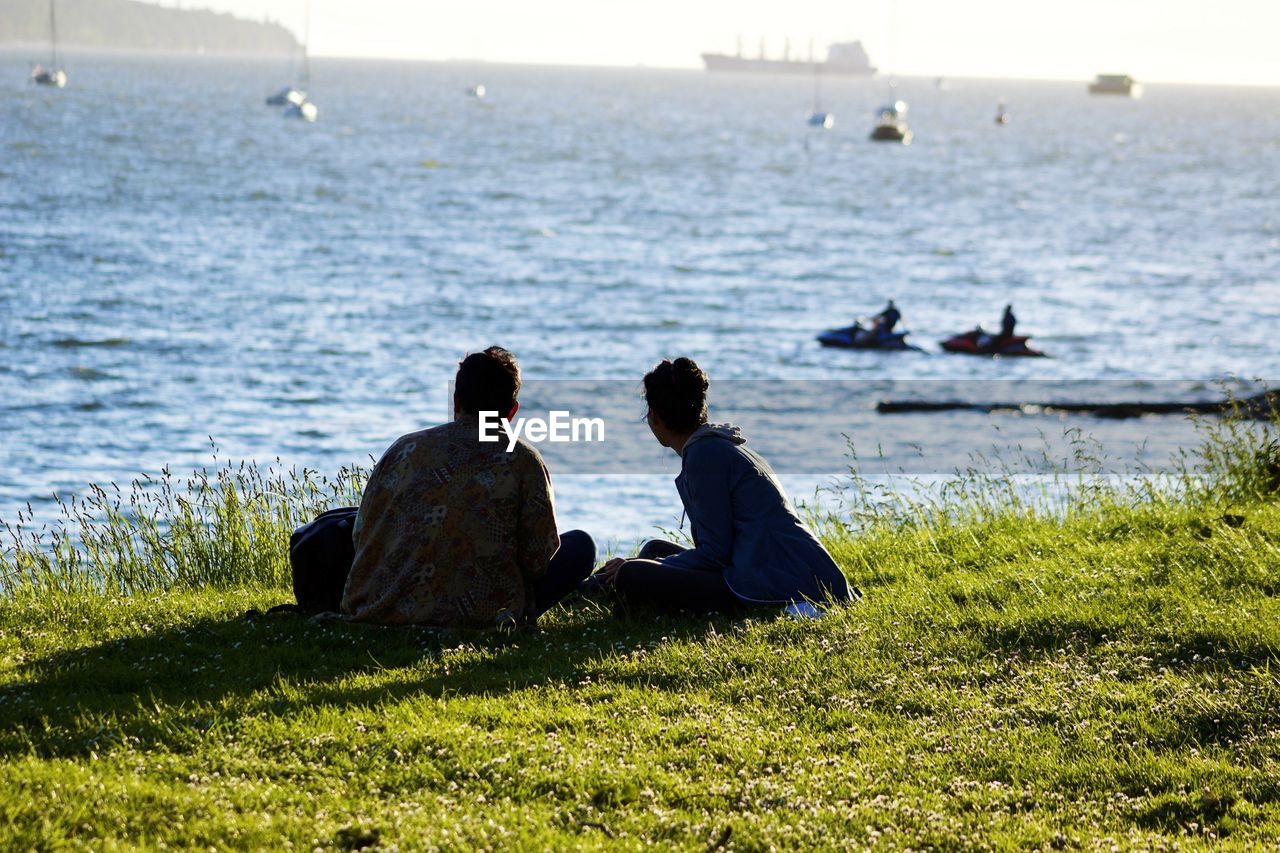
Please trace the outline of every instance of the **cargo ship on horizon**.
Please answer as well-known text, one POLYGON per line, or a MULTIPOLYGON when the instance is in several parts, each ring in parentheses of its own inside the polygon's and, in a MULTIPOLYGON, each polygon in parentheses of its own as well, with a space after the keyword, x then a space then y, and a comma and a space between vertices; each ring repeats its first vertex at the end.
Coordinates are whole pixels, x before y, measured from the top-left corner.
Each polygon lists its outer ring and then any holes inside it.
POLYGON ((713 53, 700 54, 707 71, 783 73, 813 73, 816 69, 819 73, 871 77, 878 70, 870 64, 869 56, 860 41, 834 43, 829 46, 825 61, 819 62, 813 57, 811 48, 809 60, 791 59, 789 43, 781 58, 766 58, 763 40, 757 57, 743 56, 740 40, 736 55, 713 53))

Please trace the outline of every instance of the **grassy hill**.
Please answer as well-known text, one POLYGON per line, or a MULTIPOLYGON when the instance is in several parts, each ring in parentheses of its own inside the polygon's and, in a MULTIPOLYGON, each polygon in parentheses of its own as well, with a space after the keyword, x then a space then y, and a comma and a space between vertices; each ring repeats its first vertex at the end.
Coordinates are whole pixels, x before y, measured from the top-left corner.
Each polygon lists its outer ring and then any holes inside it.
MULTIPOLYGON (((293 34, 279 24, 244 20, 227 14, 198 9, 178 9, 129 0, 56 0, 57 21, 60 47, 146 51, 266 54, 283 57, 299 47, 293 34)), ((50 37, 48 0, 0 0, 0 46, 46 47, 50 37)))
POLYGON ((351 626, 287 616, 244 616, 288 598, 280 535, 299 516, 358 487, 228 468, 139 512, 109 489, 100 493, 98 537, 78 527, 75 563, 70 539, 35 545, 14 532, 0 565, 8 595, 0 604, 0 835, 15 849, 153 847, 357 849, 666 848, 689 849, 984 848, 1089 849, 1275 845, 1280 836, 1280 468, 1267 431, 1229 428, 1175 484, 1084 488, 1050 508, 1003 491, 999 477, 978 475, 937 503, 865 502, 824 523, 826 542, 867 598, 820 621, 614 615, 606 604, 582 599, 552 613, 538 631, 513 636, 351 626))

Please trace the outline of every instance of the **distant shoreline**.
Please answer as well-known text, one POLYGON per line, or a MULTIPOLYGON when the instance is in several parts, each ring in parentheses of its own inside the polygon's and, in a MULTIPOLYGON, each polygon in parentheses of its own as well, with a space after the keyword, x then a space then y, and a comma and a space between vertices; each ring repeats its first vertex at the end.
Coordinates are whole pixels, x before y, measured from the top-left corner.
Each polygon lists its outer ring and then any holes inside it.
MULTIPOLYGON (((714 74, 697 65, 669 66, 625 64, 613 65, 576 64, 452 57, 440 58, 392 56, 386 57, 312 53, 310 58, 314 62, 398 63, 449 66, 481 66, 492 69, 525 68, 627 72, 684 73, 706 77, 741 80, 764 79, 790 79, 785 75, 755 74, 714 74)), ((155 48, 119 48, 68 44, 58 49, 67 57, 142 58, 249 58, 278 59, 282 55, 261 51, 231 51, 209 50, 198 52, 155 48)), ((950 84, 1042 84, 1086 87, 1090 79, 1079 78, 995 77, 941 75, 950 84)), ((1280 89, 1280 83, 1204 82, 1176 82, 1142 79, 1146 88, 1173 89, 1187 88, 1262 91, 1280 89)), ((42 61, 49 45, 40 43, 0 42, 0 59, 16 57, 27 61, 42 61)), ((895 80, 934 84, 940 74, 893 74, 895 80)), ((884 84, 886 77, 833 78, 834 84, 884 84)))
MULTIPOLYGON (((153 58, 194 59, 241 59, 248 58, 270 60, 279 60, 283 55, 265 51, 241 51, 213 50, 195 51, 166 48, 121 48, 97 46, 60 45, 59 53, 64 60, 103 58, 130 58, 149 59, 153 58)), ((0 58, 18 58, 35 62, 46 62, 49 49, 48 44, 32 43, 0 43, 0 58)))
POLYGON ((48 56, 55 36, 58 48, 123 49, 133 51, 171 51, 185 55, 200 55, 204 53, 229 53, 245 55, 280 55, 301 49, 297 37, 280 23, 269 19, 250 19, 209 9, 160 6, 143 0, 64 0, 52 8, 42 0, 0 0, 0 19, 3 23, 4 36, 0 46, 22 50, 40 50, 42 56, 48 56), (55 30, 52 12, 57 11, 55 30))

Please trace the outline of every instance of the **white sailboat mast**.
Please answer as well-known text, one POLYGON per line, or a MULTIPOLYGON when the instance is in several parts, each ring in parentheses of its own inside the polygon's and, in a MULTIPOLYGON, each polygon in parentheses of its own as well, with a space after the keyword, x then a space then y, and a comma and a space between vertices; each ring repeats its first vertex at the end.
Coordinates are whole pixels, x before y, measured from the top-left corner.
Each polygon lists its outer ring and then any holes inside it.
POLYGON ((809 45, 809 55, 813 70, 813 104, 812 109, 814 113, 820 111, 820 78, 821 68, 816 59, 813 40, 811 39, 809 45))
POLYGON ((304 24, 304 37, 302 47, 303 71, 303 92, 310 91, 310 74, 309 51, 310 25, 310 11, 311 7, 310 0, 305 3, 304 24))
POLYGON ((57 43, 56 16, 55 8, 56 4, 55 0, 50 0, 49 8, 50 14, 51 54, 52 59, 51 70, 56 71, 59 67, 57 43))

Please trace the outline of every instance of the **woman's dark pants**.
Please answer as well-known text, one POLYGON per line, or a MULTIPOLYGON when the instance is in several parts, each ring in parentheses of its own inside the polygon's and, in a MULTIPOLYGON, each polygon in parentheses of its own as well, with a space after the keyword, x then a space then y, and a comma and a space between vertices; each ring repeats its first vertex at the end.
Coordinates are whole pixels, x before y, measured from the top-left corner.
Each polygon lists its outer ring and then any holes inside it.
POLYGON ((662 611, 678 611, 736 613, 741 612, 742 604, 729 588, 721 570, 706 570, 669 566, 660 561, 687 549, 673 543, 662 540, 650 540, 641 549, 637 556, 619 570, 615 583, 615 589, 622 601, 629 606, 662 611))

